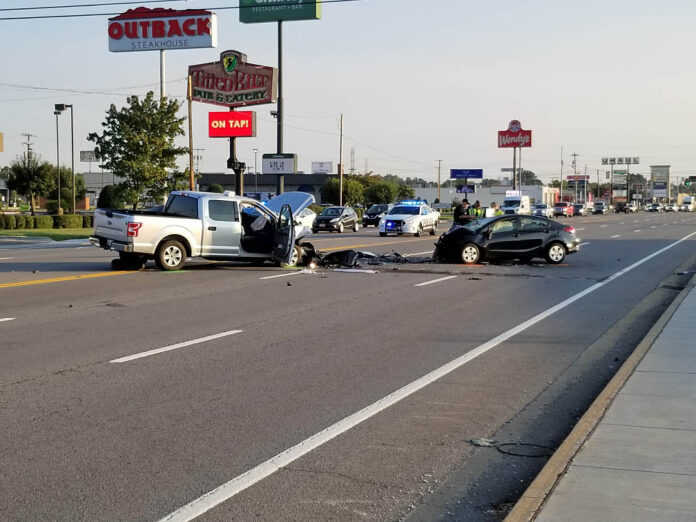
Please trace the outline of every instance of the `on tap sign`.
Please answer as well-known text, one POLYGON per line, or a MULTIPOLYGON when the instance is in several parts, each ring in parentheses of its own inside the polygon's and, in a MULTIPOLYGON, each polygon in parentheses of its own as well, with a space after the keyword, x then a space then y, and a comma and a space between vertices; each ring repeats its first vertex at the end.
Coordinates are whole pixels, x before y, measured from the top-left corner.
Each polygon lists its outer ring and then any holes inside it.
POLYGON ((256 137, 256 113, 252 111, 230 111, 226 112, 209 112, 209 137, 256 137))
POLYGON ((509 124, 508 130, 502 131, 498 131, 498 148, 532 147, 532 130, 523 130, 519 121, 517 120, 512 120, 509 124))
POLYGON ((179 10, 161 8, 153 9, 140 7, 129 10, 125 13, 109 19, 108 29, 109 51, 116 52, 186 49, 217 47, 217 24, 216 15, 206 10, 179 10))

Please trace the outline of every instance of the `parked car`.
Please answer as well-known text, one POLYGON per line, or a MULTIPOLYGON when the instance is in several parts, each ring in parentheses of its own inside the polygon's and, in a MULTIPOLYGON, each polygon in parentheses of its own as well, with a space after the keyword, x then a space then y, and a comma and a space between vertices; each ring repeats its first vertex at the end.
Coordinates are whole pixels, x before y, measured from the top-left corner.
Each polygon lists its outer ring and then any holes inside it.
POLYGON ((345 207, 331 206, 323 209, 319 215, 315 218, 312 228, 312 232, 316 233, 320 231, 334 231, 341 233, 347 229, 351 229, 355 232, 359 231, 360 224, 358 216, 351 207, 345 207))
POLYGON ((646 209, 645 207, 646 212, 658 212, 658 213, 663 211, 663 208, 661 204, 657 203, 651 203, 646 206, 646 209))
POLYGON ((461 226, 452 228, 441 236, 436 244, 434 255, 435 260, 474 264, 483 260, 509 258, 528 261, 536 257, 542 257, 552 264, 562 263, 567 254, 578 252, 580 240, 575 236, 575 231, 573 227, 539 216, 504 215, 491 218, 482 218, 461 226))
POLYGON ((638 211, 639 210, 639 206, 636 202, 632 202, 627 205, 627 208, 630 213, 634 213, 638 211))
POLYGON ((594 204, 593 213, 595 215, 606 215, 608 212, 608 208, 606 204, 602 202, 597 202, 594 204))
POLYGON ((663 210, 665 212, 674 212, 678 211, 678 207, 676 204, 672 203, 668 203, 664 205, 663 210))
POLYGON ((367 209, 363 216, 362 221, 363 226, 366 227, 371 225, 378 226, 381 218, 391 209, 393 205, 383 204, 374 204, 367 209))
POLYGON ((573 204, 573 211, 574 215, 585 216, 590 215, 591 213, 591 209, 590 209, 583 204, 573 204))
POLYGON ((563 216, 568 217, 573 216, 573 208, 571 204, 567 202, 561 202, 554 203, 553 210, 553 217, 563 216))
POLYGON ((429 231, 432 236, 436 234, 440 216, 439 212, 431 208, 422 201, 416 200, 411 201, 403 201, 396 205, 380 220, 379 227, 379 235, 384 238, 389 233, 396 233, 397 235, 408 234, 412 234, 417 237, 422 235, 425 230, 429 231))
POLYGON ((545 204, 535 204, 532 208, 532 216, 541 216, 549 218, 553 217, 553 208, 545 204))

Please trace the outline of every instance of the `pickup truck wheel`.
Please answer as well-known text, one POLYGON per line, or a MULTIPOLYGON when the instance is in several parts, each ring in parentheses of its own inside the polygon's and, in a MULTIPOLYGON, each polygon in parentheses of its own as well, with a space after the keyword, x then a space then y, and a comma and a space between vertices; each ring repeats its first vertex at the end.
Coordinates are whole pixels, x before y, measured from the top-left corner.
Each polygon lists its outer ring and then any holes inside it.
POLYGON ((144 256, 138 254, 123 252, 119 252, 119 269, 132 270, 140 270, 144 268, 147 260, 144 256))
POLYGON ((161 270, 168 271, 180 270, 184 265, 186 261, 186 250, 180 242, 176 240, 169 240, 164 242, 158 247, 155 259, 157 265, 161 270))

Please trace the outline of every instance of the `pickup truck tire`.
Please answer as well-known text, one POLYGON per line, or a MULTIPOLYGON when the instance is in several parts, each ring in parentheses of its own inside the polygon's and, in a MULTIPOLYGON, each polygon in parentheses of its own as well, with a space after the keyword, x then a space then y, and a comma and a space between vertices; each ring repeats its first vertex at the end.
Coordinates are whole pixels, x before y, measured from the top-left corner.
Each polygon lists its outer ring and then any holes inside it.
POLYGON ((160 244, 155 255, 155 262, 159 269, 166 271, 171 271, 180 270, 185 264, 187 255, 184 246, 178 240, 167 240, 160 244))

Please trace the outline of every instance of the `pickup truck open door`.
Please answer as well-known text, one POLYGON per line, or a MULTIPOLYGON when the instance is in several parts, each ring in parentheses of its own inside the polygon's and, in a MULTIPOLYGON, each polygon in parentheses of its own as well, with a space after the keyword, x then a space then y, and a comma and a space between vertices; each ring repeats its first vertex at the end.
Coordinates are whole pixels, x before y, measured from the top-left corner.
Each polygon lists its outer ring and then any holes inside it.
POLYGON ((290 264, 292 259, 295 240, 295 230, 293 216, 290 206, 286 204, 282 206, 278 215, 278 219, 276 229, 275 245, 273 251, 273 257, 276 262, 283 264, 290 264))

